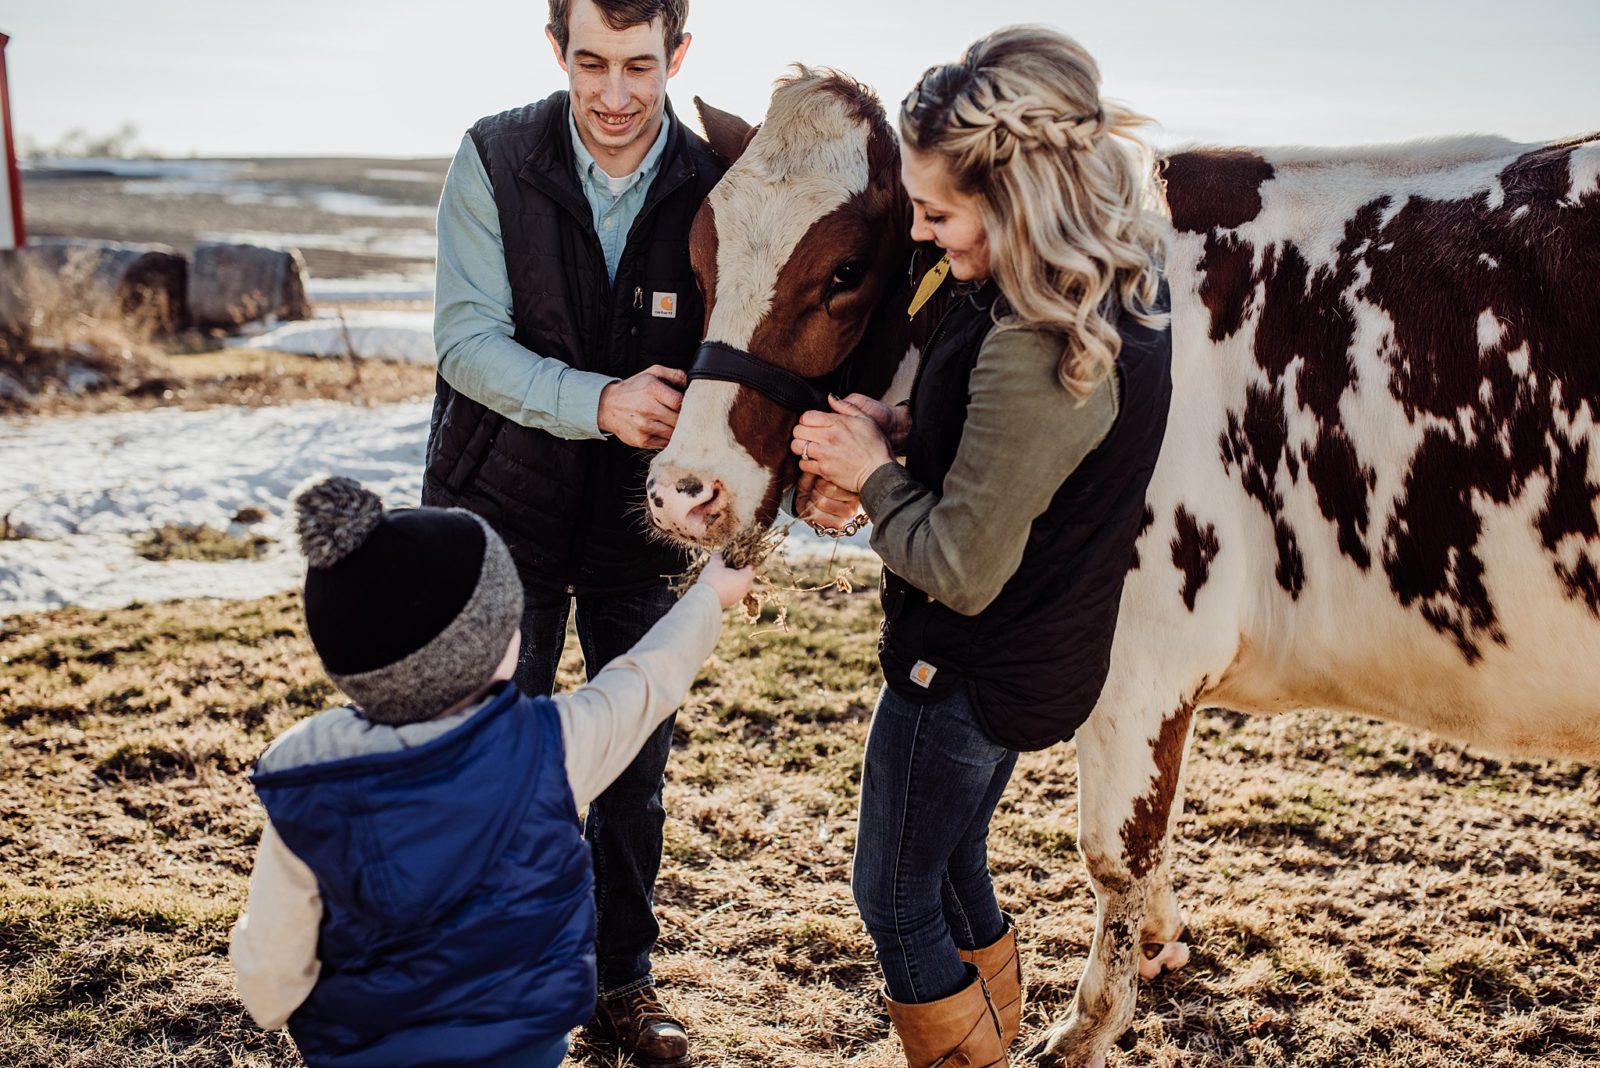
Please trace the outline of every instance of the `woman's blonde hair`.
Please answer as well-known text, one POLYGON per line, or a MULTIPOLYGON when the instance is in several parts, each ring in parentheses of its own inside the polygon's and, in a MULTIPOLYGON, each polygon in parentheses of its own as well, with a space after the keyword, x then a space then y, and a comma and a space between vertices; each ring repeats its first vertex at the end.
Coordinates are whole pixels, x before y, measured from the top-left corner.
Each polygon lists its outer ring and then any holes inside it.
POLYGON ((990 270, 1016 319, 1062 329, 1069 339, 1056 376, 1074 396, 1084 397, 1111 372, 1122 342, 1114 321, 1122 311, 1148 326, 1161 326, 1166 319, 1156 309, 1168 230, 1152 151, 1134 132, 1149 119, 1100 98, 1098 65, 1080 45, 1063 34, 1036 25, 1001 29, 969 46, 959 62, 929 69, 902 105, 900 131, 909 149, 942 157, 958 190, 976 196, 990 248, 990 270))

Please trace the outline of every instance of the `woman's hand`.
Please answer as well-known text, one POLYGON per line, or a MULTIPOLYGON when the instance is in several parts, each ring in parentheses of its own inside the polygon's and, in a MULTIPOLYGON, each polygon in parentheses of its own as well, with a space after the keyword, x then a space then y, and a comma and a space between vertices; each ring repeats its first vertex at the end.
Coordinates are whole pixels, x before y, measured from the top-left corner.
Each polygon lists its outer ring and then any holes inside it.
POLYGON ((854 519, 860 510, 859 494, 849 492, 814 474, 802 473, 796 487, 794 506, 797 518, 828 528, 842 529, 854 519))
POLYGON ((810 411, 803 414, 794 432, 790 450, 801 458, 799 466, 802 473, 817 475, 844 491, 858 494, 870 474, 884 464, 893 462, 893 452, 885 433, 871 415, 853 403, 829 396, 832 412, 810 411))
POLYGON ((843 403, 853 406, 873 420, 885 436, 896 453, 903 452, 911 427, 909 407, 903 404, 891 406, 864 394, 854 393, 844 398, 843 403))

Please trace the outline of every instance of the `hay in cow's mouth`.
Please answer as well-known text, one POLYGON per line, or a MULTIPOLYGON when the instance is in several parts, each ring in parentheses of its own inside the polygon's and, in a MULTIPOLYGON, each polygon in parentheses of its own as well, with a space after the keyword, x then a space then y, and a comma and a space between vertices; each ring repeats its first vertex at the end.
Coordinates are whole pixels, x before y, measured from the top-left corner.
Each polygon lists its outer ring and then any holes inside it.
MULTIPOLYGON (((745 527, 719 549, 726 564, 734 568, 753 566, 759 567, 784 541, 789 530, 789 524, 766 528, 753 525, 745 527)), ((682 594, 694 584, 710 557, 710 550, 697 553, 686 570, 668 583, 675 593, 682 594)))
MULTIPOLYGON (((852 567, 836 568, 827 581, 819 585, 801 585, 796 582, 792 567, 780 551, 793 523, 770 528, 746 527, 718 550, 727 564, 736 568, 751 566, 759 568, 756 577, 757 587, 751 589, 742 602, 746 622, 754 624, 760 619, 763 603, 770 603, 775 609, 774 630, 787 630, 788 596, 795 593, 812 593, 828 589, 837 589, 846 593, 852 590, 852 567), (777 553, 777 568, 790 573, 787 581, 773 581, 770 568, 762 568, 777 553)), ((680 597, 696 582, 709 559, 711 550, 700 550, 684 572, 669 580, 669 587, 680 597)))

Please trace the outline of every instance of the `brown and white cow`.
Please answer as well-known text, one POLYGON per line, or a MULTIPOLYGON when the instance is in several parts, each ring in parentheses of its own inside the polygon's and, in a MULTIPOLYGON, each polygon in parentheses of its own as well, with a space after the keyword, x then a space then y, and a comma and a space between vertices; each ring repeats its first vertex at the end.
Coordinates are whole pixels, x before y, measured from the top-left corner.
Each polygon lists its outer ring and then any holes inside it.
MULTIPOLYGON (((1170 262, 1174 341, 1172 413, 1124 594, 1109 678, 1095 712, 1078 734, 1080 846, 1097 896, 1097 930, 1071 1012, 1034 1047, 1048 1064, 1095 1065, 1132 1020, 1137 981, 1188 959, 1166 857, 1194 711, 1205 706, 1264 712, 1326 707, 1397 720, 1505 753, 1600 760, 1600 134, 1545 146, 1478 138, 1359 150, 1192 150, 1169 157, 1166 172, 1175 233, 1170 262)), ((788 361, 791 322, 816 310, 815 288, 786 285, 791 259, 826 260, 801 234, 775 259, 771 219, 787 218, 781 161, 792 161, 797 188, 788 233, 821 231, 865 187, 877 119, 834 107, 811 79, 785 85, 744 157, 714 193, 697 232, 696 261, 714 301, 707 336, 734 338, 764 360, 788 361)), ((706 488, 697 536, 706 544, 746 524, 771 521, 778 485, 795 474, 774 444, 794 420, 737 386, 691 384, 674 438, 655 469, 706 488)))
MULTIPOLYGON (((909 250, 909 202, 899 179, 899 144, 874 93, 847 77, 801 70, 778 84, 765 122, 757 129, 696 99, 712 148, 733 162, 727 176, 711 191, 691 230, 691 255, 707 308, 705 338, 814 379, 836 370, 858 349, 862 353, 851 390, 881 393, 899 360, 884 365, 883 352, 907 353, 908 320, 885 296, 899 288, 909 250)), ((771 524, 783 490, 798 474, 788 446, 798 415, 753 389, 728 381, 699 380, 686 392, 673 441, 653 462, 647 486, 651 518, 663 532, 694 544, 721 545, 746 527, 771 524)))

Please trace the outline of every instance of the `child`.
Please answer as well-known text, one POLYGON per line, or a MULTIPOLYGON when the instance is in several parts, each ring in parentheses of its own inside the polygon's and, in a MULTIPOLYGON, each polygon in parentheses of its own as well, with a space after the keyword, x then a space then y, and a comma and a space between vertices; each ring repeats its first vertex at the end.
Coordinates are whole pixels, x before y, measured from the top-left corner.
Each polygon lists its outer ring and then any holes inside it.
POLYGON ((569 1031, 593 1014, 596 992, 592 871, 577 813, 625 768, 653 729, 678 706, 719 637, 722 610, 744 597, 753 576, 713 558, 689 593, 630 651, 569 696, 525 696, 510 683, 520 644, 521 584, 506 547, 485 522, 466 510, 422 508, 385 513, 379 498, 348 478, 330 478, 305 486, 292 497, 301 547, 309 562, 304 607, 312 641, 333 681, 356 703, 305 720, 284 733, 260 759, 251 778, 267 811, 246 911, 234 928, 231 952, 242 1000, 261 1027, 288 1026, 308 1065, 390 1068, 455 1065, 553 1068, 564 1058, 569 1031))

